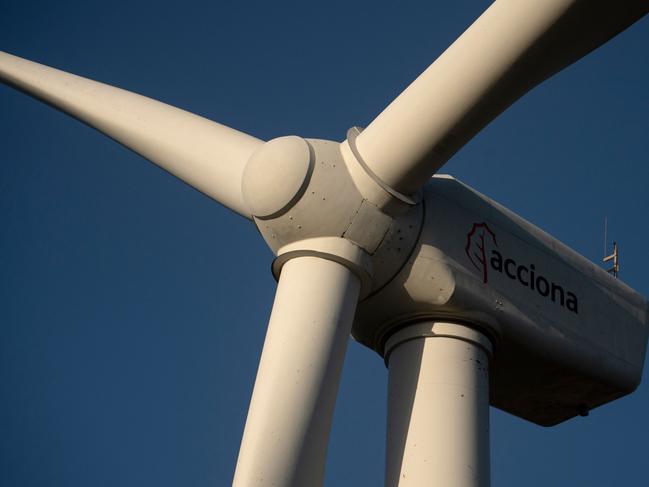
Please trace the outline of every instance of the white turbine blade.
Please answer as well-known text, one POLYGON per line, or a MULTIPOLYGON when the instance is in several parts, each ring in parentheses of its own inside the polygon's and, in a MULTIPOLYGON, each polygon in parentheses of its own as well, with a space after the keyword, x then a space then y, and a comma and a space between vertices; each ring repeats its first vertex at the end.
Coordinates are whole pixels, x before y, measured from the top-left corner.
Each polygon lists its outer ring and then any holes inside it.
POLYGON ((134 93, 74 75, 5 53, 0 51, 0 80, 82 121, 163 168, 237 213, 250 219, 250 213, 243 200, 240 188, 243 170, 250 155, 262 141, 250 136, 188 112, 134 93))
POLYGON ((402 194, 413 194, 457 151, 488 123, 530 89, 607 41, 649 12, 649 2, 645 0, 498 0, 356 138, 356 148, 365 163, 378 179, 402 194))
POLYGON ((297 257, 287 262, 282 269, 249 410, 236 469, 233 485, 238 487, 257 485, 296 486, 321 486, 324 478, 324 469, 329 432, 342 366, 360 289, 360 281, 350 270, 338 263, 316 257, 297 257))

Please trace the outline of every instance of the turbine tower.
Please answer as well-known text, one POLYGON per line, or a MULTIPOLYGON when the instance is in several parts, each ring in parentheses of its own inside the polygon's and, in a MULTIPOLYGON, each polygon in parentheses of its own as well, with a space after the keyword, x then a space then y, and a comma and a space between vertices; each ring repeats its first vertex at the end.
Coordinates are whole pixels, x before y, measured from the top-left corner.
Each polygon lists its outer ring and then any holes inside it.
POLYGON ((234 476, 233 485, 319 486, 323 483, 328 436, 349 334, 385 359, 389 373, 386 486, 442 485, 464 487, 489 485, 489 404, 540 425, 555 425, 632 392, 640 382, 649 328, 646 299, 523 218, 450 176, 437 174, 447 161, 491 121, 531 89, 618 34, 647 13, 647 1, 561 0, 528 1, 497 0, 426 70, 366 127, 351 127, 344 142, 286 136, 266 141, 139 95, 6 54, 0 54, 0 80, 88 124, 171 173, 253 223, 274 254, 272 270, 278 284, 234 476))

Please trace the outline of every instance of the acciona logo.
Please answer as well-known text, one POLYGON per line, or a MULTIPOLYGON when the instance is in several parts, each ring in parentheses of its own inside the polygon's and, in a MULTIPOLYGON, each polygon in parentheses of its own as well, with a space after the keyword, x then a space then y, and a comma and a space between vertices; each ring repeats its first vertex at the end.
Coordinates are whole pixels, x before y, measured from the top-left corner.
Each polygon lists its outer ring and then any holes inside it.
POLYGON ((488 283, 490 270, 503 274, 510 279, 531 290, 574 313, 578 315, 578 297, 572 292, 567 290, 561 285, 544 276, 534 263, 519 263, 513 259, 502 255, 498 248, 498 242, 495 234, 486 223, 474 223, 467 235, 465 250, 468 259, 480 273, 484 284, 488 283))

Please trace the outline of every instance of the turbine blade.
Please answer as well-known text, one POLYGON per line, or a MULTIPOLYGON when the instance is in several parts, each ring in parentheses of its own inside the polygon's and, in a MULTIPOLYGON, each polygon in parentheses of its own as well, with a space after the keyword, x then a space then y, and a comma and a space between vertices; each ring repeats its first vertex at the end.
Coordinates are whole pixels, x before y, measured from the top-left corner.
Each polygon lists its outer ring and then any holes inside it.
POLYGON ((282 269, 249 410, 233 483, 234 486, 268 485, 287 486, 322 486, 328 437, 342 366, 360 289, 360 281, 350 270, 338 263, 317 257, 306 256, 290 259, 282 269))
POLYGON ((645 15, 649 10, 648 0, 497 0, 425 71, 372 122, 356 139, 356 148, 365 163, 383 183, 403 194, 413 194, 451 157, 488 123, 529 90, 598 47, 645 15))
POLYGON ((134 93, 58 70, 5 53, 0 51, 0 80, 74 117, 96 129, 166 170, 227 207, 247 218, 251 218, 250 213, 243 200, 240 188, 243 170, 250 155, 262 141, 248 135, 177 108, 134 93))

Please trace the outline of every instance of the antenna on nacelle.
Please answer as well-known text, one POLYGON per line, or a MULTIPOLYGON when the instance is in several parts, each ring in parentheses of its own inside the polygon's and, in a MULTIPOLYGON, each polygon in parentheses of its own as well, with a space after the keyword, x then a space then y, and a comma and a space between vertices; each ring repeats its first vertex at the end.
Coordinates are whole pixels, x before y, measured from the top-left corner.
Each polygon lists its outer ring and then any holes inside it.
POLYGON ((607 269, 607 272, 611 273, 614 277, 618 278, 619 268, 619 249, 617 244, 614 240, 613 245, 613 253, 607 256, 603 260, 603 262, 613 261, 613 266, 609 269, 607 269))
POLYGON ((606 256, 608 246, 607 237, 607 219, 605 216, 604 223, 604 252, 605 256, 603 259, 603 263, 613 261, 613 266, 606 271, 613 275, 613 276, 617 278, 619 273, 619 249, 616 241, 613 242, 613 251, 611 255, 606 256))

